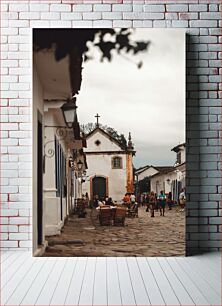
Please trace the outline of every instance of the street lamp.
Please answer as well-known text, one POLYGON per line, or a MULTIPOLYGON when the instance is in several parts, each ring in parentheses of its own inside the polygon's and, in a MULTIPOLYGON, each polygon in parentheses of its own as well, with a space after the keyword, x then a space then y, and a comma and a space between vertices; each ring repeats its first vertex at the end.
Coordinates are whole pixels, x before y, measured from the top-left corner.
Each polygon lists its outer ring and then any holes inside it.
POLYGON ((76 98, 72 98, 72 100, 68 102, 67 102, 61 107, 62 113, 63 111, 63 116, 67 127, 70 128, 72 127, 75 120, 76 114, 76 108, 77 110, 76 102, 76 98))
POLYGON ((80 159, 77 163, 78 172, 79 171, 81 171, 83 166, 83 163, 80 159))

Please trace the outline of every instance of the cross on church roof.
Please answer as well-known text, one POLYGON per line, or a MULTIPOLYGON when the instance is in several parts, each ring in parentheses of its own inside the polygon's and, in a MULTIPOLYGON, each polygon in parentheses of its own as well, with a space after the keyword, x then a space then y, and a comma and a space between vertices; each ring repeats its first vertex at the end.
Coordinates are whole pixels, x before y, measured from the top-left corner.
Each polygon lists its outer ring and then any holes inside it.
POLYGON ((98 114, 97 112, 97 115, 94 117, 97 118, 96 126, 99 127, 99 120, 100 116, 98 114))

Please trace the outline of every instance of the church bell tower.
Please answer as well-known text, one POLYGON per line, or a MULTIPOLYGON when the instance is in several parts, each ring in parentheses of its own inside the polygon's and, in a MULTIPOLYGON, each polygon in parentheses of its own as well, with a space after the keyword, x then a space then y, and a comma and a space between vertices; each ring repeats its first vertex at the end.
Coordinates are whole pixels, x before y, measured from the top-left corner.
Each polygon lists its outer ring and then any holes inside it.
POLYGON ((129 134, 127 146, 126 163, 127 184, 126 188, 128 193, 133 193, 134 191, 134 185, 133 168, 133 156, 135 153, 132 141, 131 133, 129 131, 129 134))

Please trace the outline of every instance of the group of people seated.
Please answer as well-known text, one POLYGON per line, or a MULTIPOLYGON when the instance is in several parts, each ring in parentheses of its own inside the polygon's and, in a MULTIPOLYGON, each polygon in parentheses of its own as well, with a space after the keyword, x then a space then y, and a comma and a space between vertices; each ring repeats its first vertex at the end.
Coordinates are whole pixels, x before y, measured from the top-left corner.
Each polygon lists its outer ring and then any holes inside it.
MULTIPOLYGON (((93 200, 93 204, 92 207, 97 208, 105 205, 110 206, 116 206, 117 204, 117 202, 115 201, 113 201, 112 197, 107 197, 109 196, 102 198, 104 197, 98 197, 100 196, 96 195, 93 200)), ((122 198, 122 202, 119 202, 118 205, 122 205, 128 208, 131 208, 138 205, 138 204, 136 201, 136 197, 134 193, 126 193, 123 199, 122 198)))
POLYGON ((111 206, 113 206, 115 204, 111 197, 99 198, 99 197, 97 194, 94 198, 93 203, 93 207, 96 208, 100 206, 106 205, 111 206))
POLYGON ((123 199, 122 200, 122 204, 127 207, 127 208, 138 212, 138 202, 136 201, 136 197, 134 193, 126 193, 123 199))
POLYGON ((122 201, 123 201, 123 204, 132 204, 136 203, 136 197, 134 193, 126 193, 122 201))

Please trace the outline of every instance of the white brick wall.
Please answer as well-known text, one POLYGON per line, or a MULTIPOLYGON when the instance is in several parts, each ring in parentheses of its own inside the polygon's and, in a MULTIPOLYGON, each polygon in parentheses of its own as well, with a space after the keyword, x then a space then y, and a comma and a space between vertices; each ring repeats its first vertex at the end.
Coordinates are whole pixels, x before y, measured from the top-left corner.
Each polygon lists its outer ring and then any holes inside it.
POLYGON ((187 161, 187 191, 188 195, 187 212, 187 255, 202 250, 214 250, 220 248, 221 214, 219 203, 221 199, 221 171, 219 141, 221 122, 221 56, 221 33, 220 29, 221 9, 220 0, 96 0, 87 0, 75 1, 59 0, 41 1, 27 0, 22 3, 14 3, 6 0, 1 5, 1 57, 1 73, 2 77, 1 100, 1 135, 2 139, 1 152, 1 198, 2 202, 1 219, 1 248, 27 248, 31 247, 29 232, 31 232, 31 170, 31 128, 30 121, 31 93, 30 44, 30 27, 162 27, 186 27, 189 34, 187 41, 187 161))

